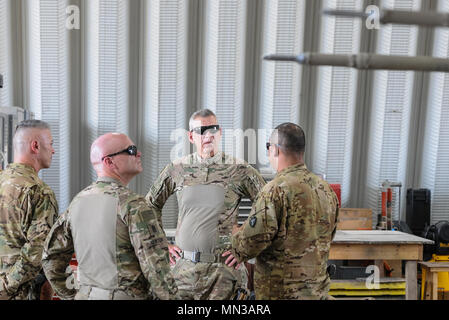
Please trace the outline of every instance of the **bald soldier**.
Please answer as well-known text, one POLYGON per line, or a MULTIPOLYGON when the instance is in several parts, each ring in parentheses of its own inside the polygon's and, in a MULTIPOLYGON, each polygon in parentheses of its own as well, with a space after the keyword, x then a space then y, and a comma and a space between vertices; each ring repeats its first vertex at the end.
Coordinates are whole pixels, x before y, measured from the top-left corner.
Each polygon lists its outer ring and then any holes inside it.
POLYGON ((255 285, 256 299, 265 300, 328 299, 330 281, 327 272, 327 264, 331 242, 335 234, 338 211, 336 195, 327 183, 309 171, 304 163, 305 138, 303 130, 295 124, 287 123, 277 127, 267 145, 268 155, 271 165, 277 172, 276 178, 266 185, 257 198, 249 217, 240 230, 236 227, 233 232, 231 253, 235 256, 238 262, 246 261, 257 256, 255 270, 255 285))
POLYGON ((238 224, 238 207, 242 198, 254 199, 265 183, 259 173, 246 162, 231 157, 219 151, 222 130, 214 113, 206 109, 193 114, 190 121, 189 141, 196 146, 196 152, 168 165, 157 178, 146 197, 149 203, 156 209, 161 226, 162 224, 162 208, 169 197, 173 194, 177 195, 179 211, 176 235, 176 245, 169 245, 172 265, 177 260, 173 272, 181 297, 186 300, 227 300, 232 298, 238 289, 247 290, 247 271, 244 265, 236 265, 234 257, 228 254, 223 256, 230 248, 230 237, 233 226, 238 224))
POLYGON ((98 138, 91 147, 91 162, 98 176, 98 180, 82 191, 74 198, 66 212, 60 217, 52 229, 45 244, 43 259, 44 271, 53 288, 61 299, 90 300, 143 300, 155 298, 162 299, 176 299, 177 288, 170 272, 168 244, 163 231, 158 224, 156 215, 141 196, 134 193, 127 186, 134 177, 142 172, 141 155, 132 141, 126 135, 110 133, 98 138), (66 287, 66 270, 74 252, 78 262, 78 273, 79 291, 66 287))
POLYGON ((27 120, 18 125, 13 139, 14 155, 14 163, 8 165, 6 169, 0 173, 0 300, 33 300, 41 298, 37 290, 44 281, 41 262, 42 253, 44 242, 58 214, 58 207, 55 195, 51 188, 39 178, 38 173, 43 169, 49 168, 54 154, 52 135, 48 124, 38 120, 27 120))

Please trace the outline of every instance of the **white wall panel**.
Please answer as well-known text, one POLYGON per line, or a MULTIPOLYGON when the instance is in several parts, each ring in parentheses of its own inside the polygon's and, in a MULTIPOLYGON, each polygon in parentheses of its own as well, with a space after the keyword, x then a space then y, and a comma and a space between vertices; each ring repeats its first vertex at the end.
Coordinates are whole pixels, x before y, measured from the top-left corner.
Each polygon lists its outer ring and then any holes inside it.
MULTIPOLYGON (((431 75, 430 88, 430 92, 428 100, 428 107, 425 138, 423 155, 424 155, 423 165, 421 169, 422 175, 423 186, 431 190, 432 194, 432 223, 444 220, 449 220, 449 116, 449 74, 439 73, 435 73, 431 75)), ((435 33, 433 56, 444 58, 449 58, 449 28, 438 28, 435 33)), ((449 13, 449 0, 439 0, 438 11, 442 12, 449 13)))
POLYGON ((243 129, 244 108, 243 104, 244 98, 243 92, 245 65, 245 60, 247 1, 243 0, 212 0, 206 2, 206 23, 204 51, 204 72, 203 95, 203 105, 199 108, 208 108, 215 112, 224 131, 222 142, 224 151, 230 154, 236 154, 232 136, 228 130, 243 129))
MULTIPOLYGON (((179 141, 176 134, 178 129, 184 130, 187 116, 186 93, 187 79, 186 75, 187 65, 187 2, 182 0, 172 0, 168 1, 146 1, 145 6, 144 37, 145 37, 144 88, 143 100, 144 116, 143 132, 144 136, 144 150, 143 161, 145 169, 144 176, 144 188, 143 192, 147 192, 164 167, 174 160, 171 155, 174 147, 179 141)), ((164 208, 163 215, 163 226, 175 228, 177 220, 177 206, 174 196, 168 202, 164 208)))
MULTIPOLYGON (((129 11, 130 3, 126 0, 88 0, 86 4, 87 21, 86 26, 85 77, 86 93, 85 110, 87 130, 84 134, 87 141, 86 147, 89 147, 96 138, 108 132, 117 132, 129 134, 129 115, 132 108, 129 104, 129 58, 130 52, 129 34, 130 18, 129 11)), ((85 171, 89 167, 86 178, 86 185, 96 179, 96 175, 91 165, 85 165, 85 171)), ((89 161, 87 156, 84 161, 89 161)))
MULTIPOLYGON (((406 175, 407 166, 409 163, 407 158, 410 123, 414 82, 414 72, 406 71, 376 71, 374 78, 374 86, 372 106, 372 120, 370 124, 370 132, 368 158, 368 174, 365 205, 373 209, 375 213, 380 214, 381 210, 381 186, 383 181, 401 182, 403 186, 407 186, 406 175)), ((379 32, 377 54, 415 56, 417 52, 418 27, 406 25, 393 25, 383 25, 379 32)), ((386 0, 382 2, 382 7, 387 9, 410 10, 418 11, 421 7, 421 0, 386 0)), ((399 218, 397 194, 395 192, 393 214, 394 219, 399 218)), ((404 197, 407 192, 401 192, 404 197)), ((404 204, 401 209, 405 208, 404 204)))
POLYGON ((12 0, 0 0, 0 68, 0 72, 3 76, 4 84, 4 88, 0 90, 0 106, 13 106, 13 102, 14 90, 13 86, 14 80, 14 71, 12 67, 14 58, 13 53, 13 33, 11 32, 12 26, 12 0))
MULTIPOLYGON (((272 129, 281 124, 287 122, 299 123, 299 117, 300 107, 299 103, 301 80, 301 68, 298 64, 277 62, 262 62, 261 89, 261 97, 259 118, 258 122, 261 129, 266 129, 267 136, 259 141, 259 148, 265 150, 265 143, 269 137, 272 129)), ((263 56, 270 54, 295 55, 303 51, 304 33, 305 1, 289 0, 274 0, 272 1, 267 1, 264 12, 264 21, 265 29, 263 33, 263 56)), ((267 159, 264 165, 269 166, 267 159)))
POLYGON ((28 2, 29 16, 30 20, 28 32, 29 36, 29 55, 30 101, 29 109, 35 114, 35 118, 45 121, 50 124, 54 143, 55 154, 54 154, 51 167, 42 171, 41 176, 54 190, 58 200, 61 212, 66 209, 70 201, 70 177, 68 173, 70 166, 70 155, 69 96, 70 92, 68 67, 69 63, 69 51, 68 32, 65 26, 65 10, 69 1, 51 0, 33 1, 28 2))
MULTIPOLYGON (((342 203, 344 207, 350 199, 352 164, 355 105, 357 91, 358 72, 354 69, 333 67, 320 67, 319 72, 317 104, 315 108, 316 116, 315 130, 313 138, 314 144, 314 163, 313 168, 314 172, 325 175, 326 179, 332 183, 342 184, 342 203)), ((322 18, 322 29, 321 52, 329 54, 354 54, 360 52, 360 41, 362 24, 361 20, 327 16, 322 18)), ((324 2, 324 9, 332 9, 362 11, 362 2, 357 0, 330 0, 324 2)))

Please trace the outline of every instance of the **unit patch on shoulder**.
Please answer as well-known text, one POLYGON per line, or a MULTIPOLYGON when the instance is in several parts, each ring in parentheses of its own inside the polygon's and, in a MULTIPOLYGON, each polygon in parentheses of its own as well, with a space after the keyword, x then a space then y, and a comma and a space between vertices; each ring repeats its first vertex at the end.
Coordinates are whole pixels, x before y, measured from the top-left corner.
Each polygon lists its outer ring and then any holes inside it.
POLYGON ((250 219, 249 223, 252 228, 254 228, 256 225, 257 221, 257 217, 253 216, 255 217, 250 218, 250 219))

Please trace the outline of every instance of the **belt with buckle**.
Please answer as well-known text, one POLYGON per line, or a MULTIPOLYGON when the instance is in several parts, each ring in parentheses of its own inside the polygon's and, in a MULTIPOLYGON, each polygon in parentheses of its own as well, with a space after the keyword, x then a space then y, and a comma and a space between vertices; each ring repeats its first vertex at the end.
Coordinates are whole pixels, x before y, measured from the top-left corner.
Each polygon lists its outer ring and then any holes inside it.
POLYGON ((187 251, 183 251, 182 254, 182 258, 188 260, 189 260, 195 263, 214 263, 218 261, 217 256, 218 255, 212 254, 199 252, 195 251, 193 252, 187 251))

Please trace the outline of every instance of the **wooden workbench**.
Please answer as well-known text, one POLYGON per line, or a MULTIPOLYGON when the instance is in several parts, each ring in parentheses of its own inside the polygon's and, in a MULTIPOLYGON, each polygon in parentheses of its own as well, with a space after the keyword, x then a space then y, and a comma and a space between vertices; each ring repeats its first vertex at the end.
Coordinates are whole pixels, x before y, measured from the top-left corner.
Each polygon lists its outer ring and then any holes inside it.
POLYGON ((369 230, 365 231, 337 231, 336 235, 332 243, 329 258, 329 260, 401 260, 406 262, 405 274, 406 280, 406 300, 417 300, 418 296, 417 279, 417 263, 423 259, 423 244, 433 244, 433 241, 397 231, 384 231, 369 230))

